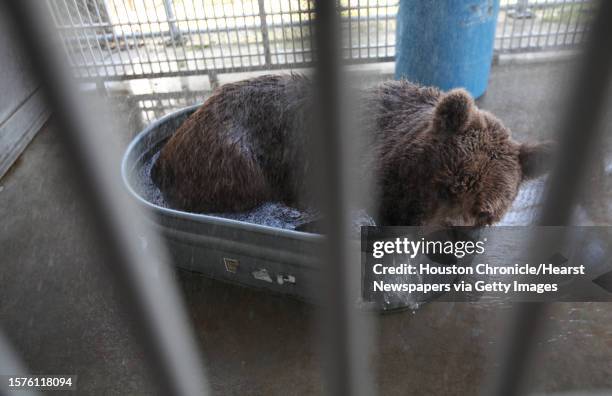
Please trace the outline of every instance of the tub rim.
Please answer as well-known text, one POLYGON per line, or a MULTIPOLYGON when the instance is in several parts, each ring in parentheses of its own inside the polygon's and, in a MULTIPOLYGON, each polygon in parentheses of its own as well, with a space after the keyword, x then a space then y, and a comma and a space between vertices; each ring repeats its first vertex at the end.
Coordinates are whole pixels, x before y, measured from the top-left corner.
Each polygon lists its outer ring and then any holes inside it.
POLYGON ((182 219, 198 223, 204 223, 236 228, 246 231, 266 234, 275 237, 287 237, 312 242, 317 242, 325 239, 324 235, 274 227, 211 215, 205 214, 186 212, 180 210, 162 207, 149 201, 142 196, 133 188, 128 175, 131 173, 130 164, 130 156, 135 150, 149 135, 153 130, 175 118, 186 113, 193 112, 199 108, 202 104, 195 104, 170 113, 151 123, 147 126, 135 136, 125 150, 121 163, 121 176, 123 184, 130 194, 142 205, 154 213, 165 217, 182 219))

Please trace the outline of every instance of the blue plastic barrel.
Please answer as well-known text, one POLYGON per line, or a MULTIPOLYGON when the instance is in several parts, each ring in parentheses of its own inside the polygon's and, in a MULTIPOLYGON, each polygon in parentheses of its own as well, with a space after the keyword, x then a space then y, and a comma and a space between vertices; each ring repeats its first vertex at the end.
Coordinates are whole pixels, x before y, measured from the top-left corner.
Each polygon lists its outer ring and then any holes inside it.
POLYGON ((395 75, 397 79, 403 78, 426 85, 433 85, 445 90, 460 87, 467 89, 475 98, 481 96, 486 90, 492 59, 496 24, 499 7, 499 0, 401 0, 397 20, 396 69, 395 75))

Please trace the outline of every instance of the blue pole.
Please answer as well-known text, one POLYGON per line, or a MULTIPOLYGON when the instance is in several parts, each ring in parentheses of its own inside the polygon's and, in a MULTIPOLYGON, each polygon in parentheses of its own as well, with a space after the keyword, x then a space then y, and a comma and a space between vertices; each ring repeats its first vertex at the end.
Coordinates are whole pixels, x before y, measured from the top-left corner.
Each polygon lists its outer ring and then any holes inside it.
POLYGON ((425 85, 436 86, 444 90, 460 87, 467 89, 475 98, 481 96, 486 90, 492 59, 496 25, 499 8, 499 0, 401 0, 397 20, 396 69, 396 79, 404 78, 425 85))

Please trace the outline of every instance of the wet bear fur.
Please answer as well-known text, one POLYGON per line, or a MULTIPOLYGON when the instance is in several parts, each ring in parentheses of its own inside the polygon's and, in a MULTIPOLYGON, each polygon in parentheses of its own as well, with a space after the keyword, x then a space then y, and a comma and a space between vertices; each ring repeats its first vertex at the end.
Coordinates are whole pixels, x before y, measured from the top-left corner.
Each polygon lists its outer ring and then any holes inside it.
MULTIPOLYGON (((408 225, 477 226, 490 225, 501 219, 516 196, 522 182, 540 175, 544 172, 553 148, 551 143, 519 143, 512 139, 510 132, 495 116, 478 108, 468 93, 460 88, 445 93, 435 88, 420 86, 407 81, 390 81, 360 92, 360 117, 370 149, 363 156, 363 171, 372 173, 379 199, 376 218, 379 225, 408 225)), ((303 207, 309 166, 306 149, 313 122, 312 84, 308 76, 293 75, 268 75, 221 86, 182 125, 165 144, 152 170, 152 178, 170 205, 184 211, 206 213, 233 212, 250 210, 267 201, 281 201, 291 206, 303 207)))

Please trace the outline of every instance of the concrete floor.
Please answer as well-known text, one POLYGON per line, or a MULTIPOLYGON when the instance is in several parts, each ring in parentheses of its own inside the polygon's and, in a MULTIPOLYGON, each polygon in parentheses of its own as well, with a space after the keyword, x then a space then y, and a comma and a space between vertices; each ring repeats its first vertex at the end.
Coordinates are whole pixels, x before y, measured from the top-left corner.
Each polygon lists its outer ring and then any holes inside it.
MULTIPOLYGON (((107 263, 102 262, 86 208, 75 191, 70 175, 70 167, 55 137, 56 132, 51 124, 41 131, 9 173, 0 182, 0 325, 34 374, 78 374, 78 394, 114 395, 119 394, 141 395, 156 394, 154 380, 148 372, 140 344, 130 331, 131 318, 123 312, 121 299, 106 274, 107 263)), ((197 274, 178 271, 177 276, 207 363, 209 377, 215 394, 296 395, 321 393, 321 363, 318 349, 316 323, 318 312, 312 305, 208 280, 197 274)), ((376 385, 381 395, 476 395, 499 364, 495 354, 506 329, 505 316, 510 307, 477 303, 430 303, 417 311, 375 316, 376 328, 375 352, 372 360, 376 385)), ((547 319, 549 330, 537 346, 537 368, 532 370, 531 390, 543 393, 578 390, 612 390, 612 309, 605 303, 554 303, 547 319)), ((501 65, 494 69, 489 92, 479 103, 498 115, 520 138, 551 135, 555 130, 556 101, 565 81, 566 64, 501 65)))

